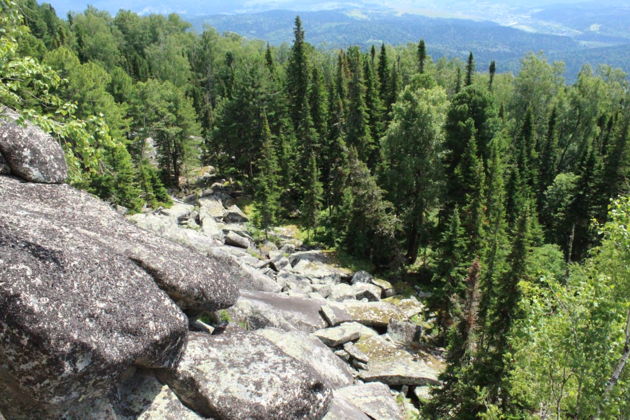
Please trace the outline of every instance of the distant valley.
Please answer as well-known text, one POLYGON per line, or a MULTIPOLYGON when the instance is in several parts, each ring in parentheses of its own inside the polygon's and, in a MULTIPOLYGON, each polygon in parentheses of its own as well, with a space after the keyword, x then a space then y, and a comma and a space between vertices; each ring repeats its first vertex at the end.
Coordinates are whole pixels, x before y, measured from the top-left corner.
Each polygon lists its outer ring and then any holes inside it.
MULTIPOLYGON (((234 32, 251 39, 259 39, 278 45, 292 40, 293 19, 298 14, 303 18, 307 40, 319 48, 344 48, 350 45, 366 47, 383 42, 391 44, 403 44, 425 39, 432 57, 465 58, 470 50, 474 53, 481 68, 496 59, 499 71, 517 71, 522 56, 530 52, 544 52, 550 59, 564 61, 567 65, 567 79, 573 80, 583 64, 609 64, 630 73, 630 4, 624 0, 583 1, 575 0, 504 0, 500 2, 489 0, 401 0, 395 1, 349 0, 333 1, 311 0, 237 0, 228 2, 215 0, 200 2, 185 0, 176 3, 157 0, 142 0, 132 2, 95 0, 90 4, 114 14, 120 9, 129 9, 140 14, 176 12, 192 23, 196 31, 209 24, 220 32, 234 32)), ((55 0, 51 2, 62 16, 71 10, 82 11, 86 4, 73 0, 55 0)))
MULTIPOLYGON (((567 78, 574 79, 583 64, 588 63, 595 67, 600 64, 608 64, 622 68, 630 74, 630 39, 623 36, 581 33, 574 36, 539 33, 503 26, 493 22, 446 18, 435 18, 409 14, 397 15, 377 11, 362 13, 356 10, 334 11, 300 12, 306 31, 307 40, 315 46, 327 48, 344 48, 350 45, 365 47, 383 42, 393 44, 403 44, 424 39, 427 43, 430 53, 434 58, 445 57, 465 59, 469 51, 473 52, 480 66, 486 67, 491 60, 496 60, 499 71, 517 71, 521 57, 530 52, 543 52, 551 59, 564 61, 567 65, 567 78)), ((196 30, 201 30, 204 25, 209 25, 221 32, 230 31, 249 38, 265 40, 275 45, 292 41, 292 26, 296 11, 277 10, 264 12, 233 15, 217 15, 190 19, 196 30)))

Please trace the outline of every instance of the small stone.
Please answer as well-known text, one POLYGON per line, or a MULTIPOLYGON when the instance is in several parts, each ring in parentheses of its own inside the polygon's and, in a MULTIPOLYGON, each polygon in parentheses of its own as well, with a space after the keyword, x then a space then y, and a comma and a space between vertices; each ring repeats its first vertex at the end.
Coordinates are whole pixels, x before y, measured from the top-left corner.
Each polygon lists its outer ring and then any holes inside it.
POLYGON ((354 359, 353 359, 351 363, 353 367, 359 370, 367 370, 368 368, 368 364, 364 362, 354 359))
POLYGON ((242 248, 246 249, 250 247, 250 240, 232 231, 229 231, 225 237, 225 244, 228 245, 242 248))
POLYGON ((371 283, 373 278, 371 274, 365 271, 357 271, 353 276, 351 280, 352 285, 353 284, 360 283, 371 283))
POLYGON ((333 401, 329 410, 323 420, 371 420, 364 412, 344 398, 339 396, 334 396, 333 401))
POLYGON ((394 296, 395 292, 395 291, 391 283, 385 280, 381 279, 373 278, 372 283, 378 286, 383 290, 383 294, 386 298, 389 297, 394 296))
POLYGON ((425 311, 425 306, 414 297, 411 298, 401 299, 397 297, 390 297, 382 301, 390 303, 397 307, 401 311, 402 311, 407 319, 409 319, 425 311))
POLYGON ((443 368, 443 363, 429 354, 413 353, 406 350, 393 343, 382 336, 376 336, 358 341, 355 345, 370 358, 368 368, 360 373, 360 378, 366 382, 381 382, 391 386, 439 384, 438 377, 443 368))
POLYGON ((336 355, 344 361, 348 363, 350 362, 351 358, 350 354, 345 350, 341 349, 337 349, 339 350, 335 350, 334 353, 336 355))
POLYGON ((405 314, 392 304, 383 301, 377 302, 362 302, 349 300, 344 302, 343 303, 343 307, 354 321, 361 323, 368 326, 383 327, 387 326, 392 319, 396 319, 401 320, 405 319, 405 314))
POLYGON ((399 321, 394 319, 389 322, 387 334, 393 341, 404 346, 412 346, 419 343, 422 335, 422 327, 407 321, 399 321))
POLYGON ((306 333, 299 331, 293 331, 287 332, 277 329, 269 328, 267 329, 257 330, 256 333, 264 337, 276 345, 283 351, 290 356, 311 367, 325 380, 328 386, 334 389, 352 384, 353 380, 352 372, 345 363, 337 358, 320 340, 306 333))
POLYGON ((301 297, 293 297, 275 293, 251 291, 241 291, 241 295, 235 305, 227 310, 235 322, 243 322, 255 329, 270 327, 275 327, 286 331, 297 330, 310 332, 327 327, 326 323, 319 313, 323 301, 301 297))
POLYGON ((346 343, 344 346, 344 350, 354 359, 355 359, 360 362, 367 363, 369 362, 369 357, 359 349, 358 349, 354 343, 346 343))
POLYGON ((344 283, 339 283, 341 284, 336 284, 331 287, 331 292, 328 299, 339 302, 352 299, 352 300, 356 299, 356 291, 353 287, 349 285, 344 283))
POLYGON ((381 383, 371 383, 355 385, 340 389, 334 392, 334 398, 340 397, 345 399, 350 402, 368 416, 373 419, 384 420, 403 420, 403 415, 399 407, 387 386, 381 383))
POLYGON ((348 313, 342 309, 335 306, 327 305, 323 305, 320 310, 322 316, 329 326, 333 327, 345 322, 352 321, 348 313))
POLYGON ((415 395, 418 399, 421 404, 425 404, 429 402, 432 398, 431 389, 433 388, 429 386, 416 386, 413 391, 415 395))
POLYGON ((271 262, 272 267, 278 272, 282 271, 288 267, 290 267, 290 263, 289 259, 283 256, 281 256, 281 257, 277 259, 273 259, 271 262))
POLYGON ((353 285, 354 293, 356 299, 361 300, 365 299, 368 301, 379 301, 381 297, 382 293, 382 289, 374 284, 364 283, 358 283, 353 285))
POLYGON ((242 211, 238 206, 232 204, 225 212, 223 218, 224 222, 229 223, 245 223, 249 221, 249 219, 242 211))
POLYGON ((351 341, 359 340, 360 336, 359 332, 351 328, 346 328, 342 325, 336 327, 319 330, 312 334, 319 338, 322 342, 330 347, 336 347, 351 341))

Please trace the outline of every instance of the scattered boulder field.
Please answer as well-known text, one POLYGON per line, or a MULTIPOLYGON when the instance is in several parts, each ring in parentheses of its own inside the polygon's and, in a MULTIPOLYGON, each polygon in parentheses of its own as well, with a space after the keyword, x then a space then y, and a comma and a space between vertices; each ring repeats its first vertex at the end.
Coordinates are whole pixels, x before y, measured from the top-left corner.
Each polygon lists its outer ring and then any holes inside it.
POLYGON ((400 420, 418 417, 418 406, 430 397, 430 387, 437 385, 444 361, 425 344, 428 310, 418 298, 398 296, 392 284, 363 271, 354 273, 333 264, 325 251, 303 249, 301 242, 287 234, 271 235, 273 241, 255 241, 247 216, 236 204, 229 189, 219 182, 167 208, 126 217, 95 197, 64 184, 68 169, 59 143, 32 124, 18 122, 18 115, 8 110, 0 119, 0 419, 17 419, 316 419, 339 420, 366 419, 400 420))

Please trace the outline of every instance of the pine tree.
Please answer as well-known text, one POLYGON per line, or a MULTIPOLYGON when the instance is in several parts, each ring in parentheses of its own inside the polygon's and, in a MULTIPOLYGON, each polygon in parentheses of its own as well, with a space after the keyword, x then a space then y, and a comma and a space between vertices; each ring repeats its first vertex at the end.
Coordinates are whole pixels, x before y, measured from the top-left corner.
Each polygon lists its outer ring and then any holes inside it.
POLYGON ((266 236, 269 229, 276 221, 279 210, 279 202, 280 196, 279 185, 279 175, 280 171, 277 159, 276 150, 269 126, 266 114, 262 114, 262 146, 261 155, 258 162, 258 173, 254 182, 256 186, 255 197, 255 205, 258 213, 257 222, 258 226, 265 231, 266 236))
POLYGON ((465 86, 469 86, 472 85, 474 76, 475 68, 474 58, 472 52, 470 52, 469 55, 466 67, 466 73, 465 86))
POLYGON ((489 69, 489 81, 488 88, 491 92, 493 88, 493 82, 495 77, 496 69, 496 64, 494 60, 490 62, 489 69))
POLYGON ((425 72, 425 62, 427 57, 426 48, 424 40, 420 40, 418 46, 417 54, 418 64, 418 70, 421 75, 425 72))

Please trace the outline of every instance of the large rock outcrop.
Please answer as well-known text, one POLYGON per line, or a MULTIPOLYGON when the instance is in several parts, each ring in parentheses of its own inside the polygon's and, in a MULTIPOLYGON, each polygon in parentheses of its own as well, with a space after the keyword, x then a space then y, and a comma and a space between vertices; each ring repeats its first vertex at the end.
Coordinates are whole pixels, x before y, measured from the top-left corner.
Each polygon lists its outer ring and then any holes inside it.
POLYGON ((201 333, 190 333, 184 353, 176 368, 159 372, 159 378, 170 386, 186 404, 202 415, 222 419, 287 419, 321 419, 327 411, 331 398, 331 392, 319 375, 309 367, 288 356, 272 343, 258 334, 242 332, 225 333, 213 336, 201 333))
POLYGON ((80 397, 87 398, 99 396, 115 383, 123 372, 134 364, 149 367, 164 367, 176 362, 187 329, 186 317, 145 271, 126 257, 101 247, 97 241, 77 241, 76 233, 59 223, 50 223, 17 205, 15 197, 6 198, 16 181, 0 177, 0 409, 10 418, 19 418, 28 411, 47 413, 63 408, 80 397))
MULTIPOLYGON (((228 307, 234 303, 238 296, 234 275, 241 272, 231 259, 218 256, 206 258, 190 249, 154 235, 131 224, 105 204, 89 194, 65 185, 52 185, 27 183, 11 177, 0 177, 0 217, 7 226, 11 226, 13 234, 51 251, 74 250, 79 253, 85 248, 93 248, 96 255, 118 255, 136 264, 152 276, 154 281, 183 309, 210 311, 228 307)), ((112 278, 118 280, 113 272, 112 278)))
POLYGON ((56 185, 67 177, 62 149, 54 140, 29 123, 24 126, 15 122, 17 115, 11 114, 8 122, 0 123, 0 153, 13 176, 0 175, 0 411, 10 419, 57 417, 81 400, 88 403, 105 395, 118 383, 126 372, 135 367, 168 369, 178 362, 188 330, 188 320, 182 309, 192 311, 212 311, 231 306, 238 297, 235 276, 241 273, 233 259, 216 256, 209 258, 190 249, 149 233, 133 225, 95 197, 66 185, 56 185))
MULTIPOLYGON (((6 108, 0 107, 0 153, 13 174, 31 182, 48 183, 62 183, 67 177, 67 166, 62 148, 56 141, 37 127, 26 121, 20 124, 18 114, 6 108)), ((8 172, 3 167, 2 157, 0 160, 0 174, 8 172)))

